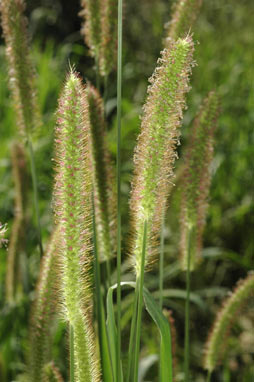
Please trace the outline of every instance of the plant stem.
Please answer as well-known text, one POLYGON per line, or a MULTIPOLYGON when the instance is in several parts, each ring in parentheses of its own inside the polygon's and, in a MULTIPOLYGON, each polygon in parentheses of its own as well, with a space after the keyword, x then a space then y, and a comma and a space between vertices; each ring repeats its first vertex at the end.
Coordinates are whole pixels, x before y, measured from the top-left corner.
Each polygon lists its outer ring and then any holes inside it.
POLYGON ((69 323, 69 330, 70 352, 70 382, 74 382, 74 334, 73 327, 71 323, 69 323))
POLYGON ((138 297, 137 288, 136 288, 134 301, 133 306, 132 319, 131 324, 130 337, 128 355, 127 375, 127 377, 126 382, 129 382, 130 380, 131 370, 133 363, 134 354, 133 350, 134 346, 134 341, 136 328, 137 312, 138 297))
POLYGON ((190 313, 190 271, 191 249, 191 244, 192 228, 189 228, 188 233, 188 256, 187 261, 186 282, 186 292, 185 313, 185 334, 184 355, 184 362, 185 378, 185 382, 189 382, 189 351, 190 337, 189 333, 190 313))
POLYGON ((143 293, 144 279, 145 257, 146 248, 147 236, 147 221, 145 221, 144 224, 143 241, 142 250, 141 269, 140 274, 137 278, 136 285, 136 293, 138 293, 138 310, 137 314, 136 333, 135 349, 134 368, 134 382, 138 382, 138 376, 139 354, 140 347, 141 327, 142 310, 143 306, 143 293))
POLYGON ((164 215, 163 213, 161 230, 160 241, 160 254, 159 273, 159 304, 161 311, 163 307, 163 282, 164 258, 164 232, 165 220, 164 215))
POLYGON ((116 367, 117 381, 120 382, 121 380, 121 284, 120 286, 121 278, 121 113, 122 91, 122 0, 118 0, 118 47, 117 70, 117 369, 116 367))
POLYGON ((38 242, 41 258, 43 255, 43 249, 41 235, 41 228, 39 212, 38 201, 38 186, 37 177, 36 173, 35 160, 32 142, 30 138, 31 137, 27 137, 29 153, 32 178, 33 188, 34 207, 35 211, 37 228, 38 242))
POLYGON ((207 376, 207 382, 211 382, 211 377, 212 373, 209 369, 207 376))

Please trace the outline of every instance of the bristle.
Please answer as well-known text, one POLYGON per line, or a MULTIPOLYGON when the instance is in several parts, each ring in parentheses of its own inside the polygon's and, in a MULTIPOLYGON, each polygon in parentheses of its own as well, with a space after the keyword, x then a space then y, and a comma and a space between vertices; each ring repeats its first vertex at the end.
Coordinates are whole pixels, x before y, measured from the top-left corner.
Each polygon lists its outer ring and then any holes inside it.
POLYGON ((184 37, 191 29, 196 19, 202 4, 202 0, 178 0, 173 4, 172 11, 172 17, 170 21, 167 26, 167 33, 166 48, 169 43, 170 45, 170 40, 175 40, 178 38, 184 37))
POLYGON ((92 263, 91 243, 92 233, 91 221, 92 217, 92 184, 93 174, 91 133, 88 104, 87 93, 77 73, 71 71, 67 78, 59 103, 57 118, 55 145, 55 151, 56 171, 54 191, 54 203, 56 219, 61 225, 61 246, 60 250, 62 266, 62 278, 64 302, 66 309, 67 318, 74 330, 74 340, 76 367, 75 368, 80 382, 97 382, 99 378, 99 370, 96 355, 94 339, 92 335, 91 314, 92 301, 91 290, 90 268, 92 263))
POLYGON ((6 52, 9 68, 9 73, 10 87, 12 91, 14 104, 16 110, 17 116, 16 120, 22 134, 29 134, 39 126, 39 115, 35 81, 35 71, 30 54, 27 27, 27 20, 24 14, 25 8, 25 2, 22 0, 2 0, 0 4, 3 32, 6 44, 6 52))
POLYGON ((85 41, 89 48, 91 56, 93 56, 98 62, 99 53, 101 42, 101 0, 81 0, 81 5, 82 9, 79 14, 83 18, 83 22, 81 32, 85 39, 85 41))
POLYGON ((59 227, 54 230, 51 236, 46 252, 42 259, 39 276, 36 288, 36 294, 31 313, 30 320, 29 337, 28 360, 29 377, 31 382, 43 382, 44 370, 45 365, 50 359, 50 348, 51 344, 50 337, 50 330, 57 305, 56 298, 59 262, 59 247, 61 238, 60 235, 60 229, 59 227))
POLYGON ((162 217, 166 207, 169 185, 173 176, 173 166, 177 156, 176 147, 179 142, 179 128, 181 124, 182 114, 185 107, 185 94, 189 89, 188 84, 192 66, 193 42, 189 35, 184 39, 180 39, 176 42, 172 42, 170 48, 163 51, 154 74, 150 80, 151 84, 148 89, 148 97, 144 109, 144 114, 142 119, 141 130, 134 156, 134 177, 132 185, 131 199, 130 203, 132 218, 133 245, 131 249, 131 257, 137 276, 140 272, 144 220, 147 221, 148 234, 147 253, 145 265, 149 264, 153 256, 158 250, 157 239, 159 234, 162 217))
POLYGON ((240 312, 244 305, 250 301, 250 298, 254 298, 254 273, 252 272, 245 279, 240 281, 236 287, 233 292, 225 301, 222 308, 218 313, 210 333, 205 347, 204 368, 210 371, 213 371, 218 363, 223 357, 223 351, 225 348, 226 343, 226 339, 229 335, 230 328, 231 328, 238 318, 240 312))
POLYGON ((6 301, 11 304, 15 299, 16 286, 18 278, 17 276, 18 252, 22 251, 22 246, 24 242, 25 217, 26 191, 27 178, 26 171, 26 160, 24 148, 20 143, 14 143, 11 151, 12 167, 12 171, 14 183, 15 198, 14 201, 14 219, 12 227, 8 251, 6 278, 6 301))
POLYGON ((116 68, 117 48, 117 24, 118 4, 118 0, 101 0, 101 41, 99 59, 99 66, 100 72, 102 76, 108 76, 111 71, 116 68))
POLYGON ((194 122, 193 127, 190 132, 190 141, 184 157, 185 167, 183 175, 181 189, 182 187, 181 214, 180 218, 181 224, 181 234, 180 245, 181 265, 183 270, 187 270, 188 242, 188 235, 189 227, 193 227, 192 232, 190 259, 190 270, 192 271, 201 260, 202 242, 202 238, 205 225, 205 219, 208 205, 207 201, 208 197, 211 178, 210 173, 210 167, 213 156, 214 136, 214 132, 217 126, 217 121, 219 110, 219 102, 216 92, 210 92, 208 96, 205 100, 194 122))
POLYGON ((64 382, 64 381, 61 375, 59 370, 58 369, 54 364, 53 362, 49 362, 44 368, 44 377, 43 382, 64 382))
POLYGON ((115 253, 116 241, 116 187, 113 167, 111 162, 106 140, 106 125, 104 117, 104 113, 103 102, 98 92, 93 86, 89 85, 87 89, 89 108, 89 112, 91 127, 93 164, 94 168, 93 173, 93 184, 95 215, 98 243, 98 252, 100 261, 104 261, 113 257, 115 253))

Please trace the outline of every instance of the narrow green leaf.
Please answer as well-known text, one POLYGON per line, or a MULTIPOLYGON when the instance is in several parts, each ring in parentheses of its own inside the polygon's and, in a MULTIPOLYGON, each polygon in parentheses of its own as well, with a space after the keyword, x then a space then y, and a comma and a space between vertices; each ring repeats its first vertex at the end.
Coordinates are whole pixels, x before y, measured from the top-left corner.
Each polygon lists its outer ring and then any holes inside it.
POLYGON ((161 382, 173 382, 172 352, 171 347, 171 336, 169 323, 165 317, 162 313, 159 307, 156 303, 154 299, 145 287, 143 291, 144 301, 145 305, 148 312, 156 324, 160 332, 161 338, 160 353, 161 357, 160 360, 160 368, 161 382))

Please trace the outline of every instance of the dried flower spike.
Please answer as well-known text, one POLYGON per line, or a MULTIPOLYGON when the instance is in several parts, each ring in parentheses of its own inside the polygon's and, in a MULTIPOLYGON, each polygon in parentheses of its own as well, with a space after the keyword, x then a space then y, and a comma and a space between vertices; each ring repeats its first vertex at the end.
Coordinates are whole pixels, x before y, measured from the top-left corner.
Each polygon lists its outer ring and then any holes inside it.
POLYGON ((171 39, 176 40, 177 38, 185 36, 189 31, 196 19, 202 4, 202 0, 178 0, 173 4, 172 11, 172 17, 170 21, 167 26, 167 37, 166 48, 171 39))
POLYGON ((219 101, 216 93, 212 91, 205 100, 194 122, 193 128, 190 133, 190 141, 186 151, 185 160, 185 166, 182 183, 182 194, 180 219, 181 223, 180 253, 181 257, 181 265, 183 270, 187 270, 188 250, 188 238, 190 227, 192 230, 190 248, 190 270, 192 271, 201 259, 202 243, 202 239, 205 223, 205 219, 208 205, 207 201, 211 178, 210 171, 210 166, 213 156, 214 132, 217 126, 217 121, 219 110, 219 101))
POLYGON ((101 0, 101 41, 99 59, 99 67, 101 75, 107 77, 112 70, 116 67, 117 47, 117 24, 118 4, 118 0, 101 0))
POLYGON ((44 382, 44 367, 50 359, 50 349, 51 345, 50 340, 50 329, 52 325, 52 320, 56 311, 56 298, 58 282, 59 264, 59 248, 61 244, 60 229, 56 227, 52 235, 47 250, 42 259, 39 276, 39 279, 36 288, 36 297, 31 311, 29 345, 28 363, 29 365, 29 377, 31 382, 44 382))
POLYGON ((131 250, 132 262, 138 276, 140 273, 144 222, 147 221, 147 253, 145 265, 147 265, 152 256, 158 250, 157 240, 163 215, 166 205, 170 181, 173 176, 173 166, 176 156, 176 147, 179 142, 179 129, 185 104, 185 94, 189 89, 188 84, 192 65, 193 43, 191 37, 187 37, 171 43, 170 48, 163 51, 162 56, 158 61, 159 65, 156 69, 154 74, 150 80, 151 85, 148 89, 148 97, 144 109, 141 127, 141 132, 135 152, 134 159, 135 170, 130 203, 132 218, 133 246, 131 250))
POLYGON ((79 14, 84 20, 82 25, 81 32, 85 39, 85 41, 89 48, 91 56, 95 57, 97 64, 99 59, 99 53, 101 42, 101 0, 81 0, 81 5, 82 9, 79 14))
POLYGON ((61 224, 61 246, 60 250, 62 269, 63 294, 67 317, 74 330, 75 370, 76 377, 79 382, 96 382, 100 379, 91 320, 91 309, 92 303, 91 290, 90 269, 92 261, 91 244, 92 192, 92 173, 93 169, 91 159, 91 138, 87 94, 77 73, 71 71, 67 78, 59 103, 55 142, 56 172, 54 191, 55 205, 55 211, 57 222, 61 224))
POLYGON ((14 209, 15 213, 11 233, 8 251, 6 279, 6 302, 12 303, 15 298, 16 287, 18 279, 17 271, 18 267, 18 253, 23 250, 22 246, 24 241, 24 232, 25 216, 26 192, 27 177, 26 170, 26 160, 24 148, 21 144, 15 143, 12 147, 11 153, 12 161, 12 170, 14 183, 15 197, 14 203, 15 203, 14 209))
POLYGON ((215 368, 218 363, 223 357, 223 351, 225 350, 226 340, 229 334, 230 329, 239 316, 240 311, 244 305, 244 304, 248 303, 249 299, 254 297, 254 273, 250 273, 245 279, 240 281, 235 289, 232 294, 228 297, 224 303, 222 309, 218 313, 216 318, 212 329, 209 335, 205 348, 204 368, 212 372, 215 368))
POLYGON ((30 54, 28 41, 27 24, 27 18, 24 16, 25 4, 23 0, 2 0, 0 4, 3 31, 6 44, 6 51, 9 67, 9 73, 10 85, 13 95, 13 99, 17 115, 17 123, 19 126, 22 134, 30 134, 39 124, 39 116, 35 80, 35 72, 30 54))
POLYGON ((87 92, 89 107, 89 112, 91 128, 93 165, 94 204, 95 208, 95 216, 98 244, 99 261, 104 261, 110 259, 115 254, 116 238, 116 190, 113 166, 111 165, 110 156, 107 146, 106 139, 106 125, 104 117, 104 113, 103 102, 97 90, 92 86, 88 84, 87 92))

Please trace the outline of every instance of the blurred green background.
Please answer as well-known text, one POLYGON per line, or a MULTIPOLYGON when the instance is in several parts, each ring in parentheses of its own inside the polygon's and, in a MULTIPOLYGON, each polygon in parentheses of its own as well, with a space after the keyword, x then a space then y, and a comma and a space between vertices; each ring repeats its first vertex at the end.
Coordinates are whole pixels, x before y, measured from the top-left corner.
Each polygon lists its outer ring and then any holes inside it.
MULTIPOLYGON (((200 15, 193 29, 195 44, 195 59, 198 65, 193 69, 192 88, 188 96, 188 107, 184 116, 182 132, 182 144, 179 148, 180 159, 176 165, 176 170, 181 164, 181 153, 188 138, 188 130, 202 100, 211 89, 217 89, 221 99, 221 113, 216 137, 215 154, 212 166, 213 176, 210 197, 210 203, 204 240, 204 262, 192 275, 193 298, 191 308, 191 362, 194 382, 204 381, 205 373, 202 369, 202 354, 204 342, 222 299, 238 280, 254 267, 253 159, 254 155, 254 2, 250 0, 204 0, 200 15)), ((57 100, 69 63, 73 64, 85 79, 95 83, 94 64, 80 35, 79 1, 41 0, 28 0, 27 10, 33 57, 36 65, 39 100, 43 121, 35 142, 36 160, 39 182, 40 209, 44 247, 53 224, 51 207, 53 140, 53 133, 57 100)), ((122 179, 123 248, 126 248, 126 235, 128 231, 128 199, 132 170, 132 156, 140 126, 140 116, 145 98, 148 81, 155 67, 159 54, 163 47, 164 25, 170 18, 172 0, 127 0, 124 5, 124 20, 122 150, 123 154, 122 179)), ((39 258, 33 212, 32 197, 30 192, 26 234, 25 251, 20 258, 21 280, 25 292, 13 306, 7 306, 4 302, 4 289, 7 249, 0 249, 0 348, 0 381, 17 381, 25 371, 25 363, 29 314, 39 267, 39 258)), ((182 185, 177 182, 170 199, 165 232, 166 244, 165 285, 166 290, 165 307, 172 310, 177 331, 177 348, 178 368, 176 381, 183 381, 183 339, 184 317, 184 276, 178 268, 179 212, 179 191, 182 185)), ((10 234, 14 213, 14 189, 11 169, 10 150, 11 143, 19 138, 15 124, 15 118, 8 88, 8 82, 3 39, 1 40, 0 51, 0 221, 8 224, 8 235, 10 234)), ((253 329, 254 314, 249 305, 234 329, 226 359, 214 375, 214 381, 254 382, 254 341, 250 334, 253 329)), ((108 141, 113 158, 116 153, 116 74, 112 73, 109 80, 106 108, 109 129, 108 141)), ((64 323, 60 321, 55 326, 52 356, 66 378, 67 349, 64 323)), ((142 337, 143 347, 142 356, 152 364, 154 359, 148 357, 158 351, 158 336, 152 324, 145 315, 142 337)), ((151 291, 158 289, 158 274, 156 269, 146 275, 146 284, 151 291)), ((127 334, 130 315, 130 296, 126 295, 123 325, 127 334)), ((156 363, 148 371, 144 381, 156 381, 156 363)), ((126 278, 130 279, 132 275, 127 273, 126 278)))

